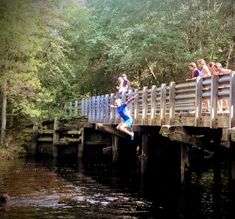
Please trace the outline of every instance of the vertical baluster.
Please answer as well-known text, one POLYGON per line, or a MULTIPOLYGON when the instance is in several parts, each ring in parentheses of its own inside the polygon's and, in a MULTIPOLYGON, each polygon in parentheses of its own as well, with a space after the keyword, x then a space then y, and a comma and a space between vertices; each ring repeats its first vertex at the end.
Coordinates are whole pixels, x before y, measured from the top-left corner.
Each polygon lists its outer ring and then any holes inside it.
POLYGON ((174 117, 175 111, 175 82, 171 82, 170 84, 169 91, 169 124, 170 126, 174 117))
POLYGON ((211 78, 211 96, 210 100, 211 104, 210 113, 210 128, 216 128, 216 121, 217 109, 218 93, 218 76, 214 76, 214 74, 211 78))
POLYGON ((230 95, 229 100, 230 98, 229 103, 229 122, 230 120, 229 128, 231 128, 235 127, 235 97, 234 99, 235 95, 235 74, 234 70, 231 74, 230 81, 230 95))
MULTIPOLYGON (((138 117, 139 115, 139 110, 138 112, 139 108, 139 104, 138 106, 139 98, 139 96, 135 98, 134 101, 134 118, 133 119, 135 124, 138 123, 139 123, 138 117)), ((136 95, 138 91, 138 90, 136 88, 135 93, 136 95)))
POLYGON ((196 92, 195 99, 195 126, 198 126, 201 118, 202 110, 202 99, 203 101, 202 92, 203 85, 202 87, 203 82, 203 78, 199 77, 197 77, 196 81, 195 94, 196 92))
POLYGON ((146 121, 147 107, 147 87, 145 87, 147 86, 143 87, 143 95, 142 99, 143 97, 142 104, 142 117, 141 124, 145 124, 146 123, 145 119, 146 121))
POLYGON ((104 95, 101 95, 100 100, 100 116, 99 120, 100 122, 104 122, 104 109, 105 111, 104 106, 104 95))
POLYGON ((155 124, 155 121, 154 121, 156 117, 156 87, 154 84, 151 89, 151 110, 150 119, 150 123, 151 125, 155 124))
POLYGON ((162 125, 165 121, 164 122, 165 118, 166 104, 166 84, 162 84, 161 87, 160 106, 160 122, 162 125))
POLYGON ((89 98, 88 103, 89 107, 88 116, 88 121, 89 123, 92 119, 92 98, 89 98))
MULTIPOLYGON (((115 110, 114 108, 110 108, 110 110, 109 123, 113 123, 114 122, 115 110)), ((114 104, 114 95, 112 92, 110 96, 110 102, 109 100, 111 106, 112 105, 114 104)))
POLYGON ((97 96, 96 99, 96 113, 95 122, 100 122, 100 96, 97 96))
POLYGON ((96 99, 94 95, 92 98, 92 122, 96 121, 95 120, 96 114, 96 99))
POLYGON ((104 107, 105 111, 104 116, 104 122, 107 123, 109 119, 109 114, 110 110, 109 103, 109 96, 107 93, 105 96, 104 106, 105 105, 104 107))

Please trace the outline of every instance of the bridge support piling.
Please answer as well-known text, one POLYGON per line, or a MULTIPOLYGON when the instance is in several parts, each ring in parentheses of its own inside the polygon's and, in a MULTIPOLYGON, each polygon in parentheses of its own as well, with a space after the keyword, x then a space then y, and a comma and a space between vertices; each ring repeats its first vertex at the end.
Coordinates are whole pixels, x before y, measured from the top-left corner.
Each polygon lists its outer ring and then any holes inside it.
POLYGON ((145 189, 145 185, 144 185, 147 168, 148 161, 149 147, 149 134, 147 133, 143 133, 142 136, 142 152, 140 158, 140 162, 141 180, 140 178, 141 182, 141 190, 144 191, 145 189))
POLYGON ((180 166, 181 164, 180 168, 180 172, 181 176, 180 175, 181 183, 182 184, 186 183, 185 182, 185 174, 187 170, 187 169, 189 166, 189 146, 183 143, 181 143, 181 153, 180 166))
POLYGON ((58 157, 58 149, 55 143, 56 142, 60 141, 59 140, 59 133, 57 131, 59 126, 59 122, 57 118, 54 119, 53 134, 53 146, 52 144, 53 150, 52 148, 53 157, 56 158, 58 157))
POLYGON ((80 139, 81 139, 77 146, 77 156, 79 161, 81 161, 83 156, 84 150, 84 135, 85 131, 84 128, 80 128, 80 139))
POLYGON ((31 147, 31 152, 32 156, 35 156, 37 152, 37 146, 38 132, 38 127, 39 126, 35 125, 33 127, 33 133, 31 147))
POLYGON ((233 183, 235 184, 235 142, 233 141, 231 141, 230 144, 231 152, 230 157, 231 155, 230 160, 230 177, 233 183))
POLYGON ((221 173, 220 169, 221 163, 221 144, 222 134, 222 130, 217 132, 215 133, 217 134, 213 135, 214 137, 213 141, 214 155, 214 163, 213 161, 214 169, 214 183, 219 185, 221 182, 221 173))
POLYGON ((118 136, 112 136, 112 159, 113 163, 117 163, 119 159, 119 148, 120 150, 119 146, 120 148, 119 144, 119 140, 120 140, 118 136))

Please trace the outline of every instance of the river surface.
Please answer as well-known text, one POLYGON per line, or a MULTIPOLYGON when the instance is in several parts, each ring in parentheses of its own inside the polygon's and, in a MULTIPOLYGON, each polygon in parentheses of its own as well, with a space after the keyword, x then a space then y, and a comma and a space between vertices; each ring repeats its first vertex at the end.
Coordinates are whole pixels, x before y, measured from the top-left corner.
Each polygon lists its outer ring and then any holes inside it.
MULTIPOLYGON (((234 202, 228 180, 228 175, 226 164, 221 168, 221 180, 218 184, 214 182, 214 172, 211 168, 200 173, 192 172, 192 179, 190 184, 176 191, 179 195, 177 199, 172 196, 173 201, 168 205, 169 199, 164 200, 158 200, 158 196, 152 199, 139 192, 139 182, 132 178, 125 175, 116 175, 112 168, 106 164, 87 164, 85 168, 80 166, 77 162, 70 160, 66 161, 50 160, 34 160, 24 159, 1 161, 0 166, 0 193, 7 193, 10 197, 9 205, 4 208, 0 208, 0 219, 40 219, 79 218, 110 219, 123 218, 127 219, 144 218, 152 219, 157 218, 195 218, 199 219, 208 218, 235 218, 232 211, 234 202)), ((171 194, 164 194, 169 197, 171 194)))

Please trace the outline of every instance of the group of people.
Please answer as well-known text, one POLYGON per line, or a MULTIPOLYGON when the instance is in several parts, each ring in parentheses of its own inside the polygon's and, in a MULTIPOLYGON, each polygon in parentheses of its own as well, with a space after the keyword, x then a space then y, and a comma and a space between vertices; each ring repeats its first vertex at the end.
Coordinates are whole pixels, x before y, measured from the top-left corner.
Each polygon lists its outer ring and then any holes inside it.
POLYGON ((128 79, 126 74, 122 74, 122 75, 118 77, 118 86, 117 84, 116 88, 119 94, 123 94, 122 93, 127 91, 131 89, 130 81, 128 79))
MULTIPOLYGON (((197 62, 197 64, 193 62, 189 63, 188 67, 191 72, 191 79, 194 79, 198 77, 205 77, 215 75, 227 74, 232 72, 232 70, 225 68, 222 67, 221 63, 209 62, 208 65, 204 59, 198 59, 197 62)), ((227 110, 228 108, 228 101, 226 100, 218 100, 217 104, 218 110, 219 111, 227 110)), ((207 110, 210 110, 210 103, 209 101, 205 101, 205 106, 207 110)))
POLYGON ((189 63, 188 67, 192 74, 192 78, 199 77, 197 76, 203 77, 215 75, 226 74, 226 73, 230 73, 232 70, 224 68, 223 68, 221 63, 209 62, 208 65, 204 59, 198 59, 197 62, 197 64, 193 62, 189 63))
MULTIPOLYGON (((123 93, 131 89, 130 81, 128 79, 126 74, 122 74, 122 75, 118 77, 118 84, 116 87, 118 94, 118 96, 114 103, 111 107, 116 108, 118 112, 122 119, 122 122, 117 125, 116 129, 125 133, 131 137, 131 140, 134 140, 134 133, 131 128, 132 126, 133 121, 131 117, 131 116, 126 108, 126 106, 134 100, 138 95, 136 95, 124 102, 123 103, 120 97, 123 93)), ((204 59, 197 59, 197 64, 193 62, 189 63, 188 67, 191 72, 191 79, 194 79, 198 77, 205 77, 209 76, 216 75, 231 73, 233 71, 232 70, 225 68, 224 69, 220 63, 210 62, 209 61, 208 65, 204 59)), ((218 100, 217 104, 218 108, 218 111, 228 110, 228 101, 226 100, 218 100)), ((206 110, 210 110, 210 101, 208 100, 203 102, 206 108, 206 110)))

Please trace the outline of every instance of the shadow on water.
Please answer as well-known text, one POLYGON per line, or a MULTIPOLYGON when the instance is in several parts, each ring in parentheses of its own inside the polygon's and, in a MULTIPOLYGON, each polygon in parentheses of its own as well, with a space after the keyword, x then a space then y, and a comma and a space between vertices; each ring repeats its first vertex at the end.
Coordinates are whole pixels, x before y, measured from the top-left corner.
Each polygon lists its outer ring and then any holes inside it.
POLYGON ((203 161, 199 156, 193 158, 189 179, 184 186, 179 186, 175 183, 174 176, 170 172, 170 166, 155 166, 154 170, 150 171, 143 190, 143 183, 140 176, 138 159, 135 156, 124 159, 121 165, 112 165, 109 158, 104 157, 101 162, 98 158, 101 154, 95 153, 92 162, 79 162, 75 159, 62 157, 58 159, 31 159, 11 161, 3 161, 0 165, 0 193, 8 192, 10 199, 8 209, 0 209, 0 219, 7 219, 55 218, 101 218, 103 219, 128 218, 132 219, 137 218, 201 218, 233 218, 234 191, 228 181, 228 164, 222 161, 216 173, 213 167, 213 161, 203 161), (153 172, 159 172, 155 176, 153 172))

